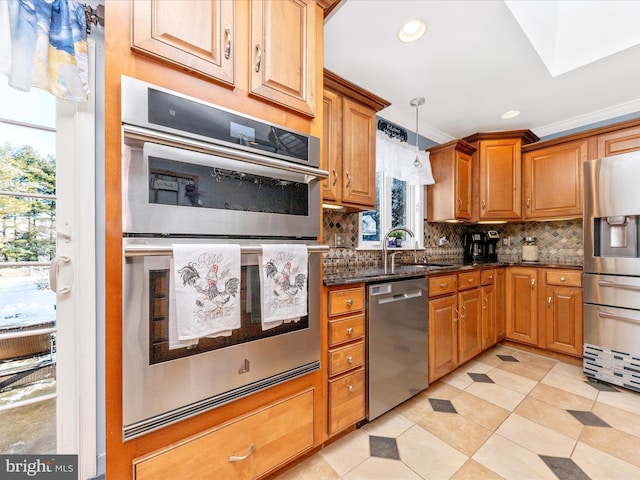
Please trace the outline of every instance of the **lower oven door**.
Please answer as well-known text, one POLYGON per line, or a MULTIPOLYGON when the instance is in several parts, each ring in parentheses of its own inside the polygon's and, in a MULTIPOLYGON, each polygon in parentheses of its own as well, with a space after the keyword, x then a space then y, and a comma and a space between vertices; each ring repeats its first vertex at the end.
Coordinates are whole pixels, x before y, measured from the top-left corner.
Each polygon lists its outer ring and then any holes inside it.
POLYGON ((232 331, 231 336, 199 339, 197 345, 171 349, 168 340, 168 322, 171 294, 169 287, 169 272, 172 255, 172 243, 209 243, 202 239, 156 239, 124 238, 123 279, 123 320, 122 331, 123 353, 123 438, 127 440, 282 382, 318 370, 320 366, 319 302, 321 253, 327 247, 308 245, 309 256, 307 285, 308 315, 295 322, 285 323, 267 330, 262 329, 259 304, 259 269, 261 264, 260 247, 242 244, 240 289, 241 313, 241 327, 232 331))

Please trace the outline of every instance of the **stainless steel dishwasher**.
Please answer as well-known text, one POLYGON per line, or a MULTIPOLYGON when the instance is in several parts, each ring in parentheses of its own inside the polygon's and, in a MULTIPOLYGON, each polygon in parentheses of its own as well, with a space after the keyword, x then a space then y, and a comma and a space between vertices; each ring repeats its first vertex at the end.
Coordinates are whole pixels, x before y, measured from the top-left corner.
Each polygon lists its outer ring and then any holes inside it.
POLYGON ((427 298, 428 282, 426 278, 422 277, 368 285, 367 292, 367 419, 372 420, 386 412, 428 387, 428 307, 427 298))

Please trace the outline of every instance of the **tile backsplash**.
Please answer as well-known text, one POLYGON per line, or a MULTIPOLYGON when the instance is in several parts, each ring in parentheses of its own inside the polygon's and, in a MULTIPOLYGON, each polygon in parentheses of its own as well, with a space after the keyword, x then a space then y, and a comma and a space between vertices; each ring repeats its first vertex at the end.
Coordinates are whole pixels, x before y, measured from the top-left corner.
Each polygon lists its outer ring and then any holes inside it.
MULTIPOLYGON (((420 259, 424 254, 430 259, 442 260, 463 257, 462 240, 463 234, 468 231, 476 231, 497 230, 501 237, 497 250, 499 260, 507 262, 519 262, 521 249, 526 236, 535 237, 539 248, 540 262, 545 263, 582 264, 583 252, 583 230, 582 219, 564 221, 511 223, 494 225, 474 225, 424 222, 424 250, 418 252, 420 259), (445 236, 449 243, 444 246, 439 246, 439 240, 445 236), (502 238, 510 238, 510 245, 503 245, 502 238)), ((327 210, 323 214, 323 243, 331 247, 329 252, 324 257, 325 267, 362 266, 373 266, 382 264, 381 252, 377 250, 356 250, 358 239, 358 214, 327 210), (336 248, 336 234, 346 235, 346 248, 336 248)), ((408 252, 402 256, 404 261, 413 256, 413 252, 408 252)))

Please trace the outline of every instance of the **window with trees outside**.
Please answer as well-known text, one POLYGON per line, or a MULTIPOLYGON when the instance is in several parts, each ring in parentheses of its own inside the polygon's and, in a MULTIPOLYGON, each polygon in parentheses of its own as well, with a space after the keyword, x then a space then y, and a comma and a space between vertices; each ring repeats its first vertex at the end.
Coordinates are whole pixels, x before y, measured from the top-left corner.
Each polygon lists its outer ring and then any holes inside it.
POLYGON ((55 153, 56 131, 56 101, 53 95, 38 89, 23 92, 10 88, 5 77, 0 75, 0 413, 6 421, 0 422, 0 452, 7 454, 56 453, 56 368, 55 353, 56 325, 56 296, 49 286, 48 266, 56 253, 56 165, 55 153))
MULTIPOLYGON (((364 248, 382 248, 382 237, 393 227, 405 226, 415 233, 417 248, 422 248, 423 231, 424 193, 425 187, 421 185, 411 185, 406 181, 384 175, 384 172, 376 172, 376 210, 365 211, 360 214, 360 236, 359 247, 364 248)), ((414 248, 414 241, 403 231, 393 233, 389 240, 389 247, 414 248)))

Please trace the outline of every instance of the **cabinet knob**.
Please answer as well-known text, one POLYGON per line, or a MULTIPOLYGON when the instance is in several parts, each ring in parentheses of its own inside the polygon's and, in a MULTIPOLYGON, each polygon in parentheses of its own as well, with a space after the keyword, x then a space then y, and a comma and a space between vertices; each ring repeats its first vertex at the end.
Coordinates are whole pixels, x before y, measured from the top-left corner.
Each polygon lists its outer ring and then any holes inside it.
POLYGON ((441 283, 440 286, 442 288, 446 288, 448 285, 448 283, 444 282, 446 283, 441 283))
POLYGON ((352 327, 349 327, 347 330, 348 335, 353 335, 353 331, 354 331, 352 327))
POLYGON ((353 385, 349 385, 347 388, 349 392, 353 392, 354 391, 354 387, 353 385))
POLYGON ((560 281, 565 282, 566 279, 563 275, 561 278, 560 276, 560 281))
POLYGON ((473 283, 474 279, 473 278, 469 278, 468 281, 468 283, 473 283))
POLYGON ((351 364, 354 362, 354 358, 353 356, 349 356, 348 358, 347 356, 347 361, 350 365, 351 364))
POLYGON ((353 301, 352 299, 348 299, 347 302, 347 306, 351 306, 353 305, 353 301))
POLYGON ((493 275, 488 275, 488 279, 491 280, 493 279, 493 275))

